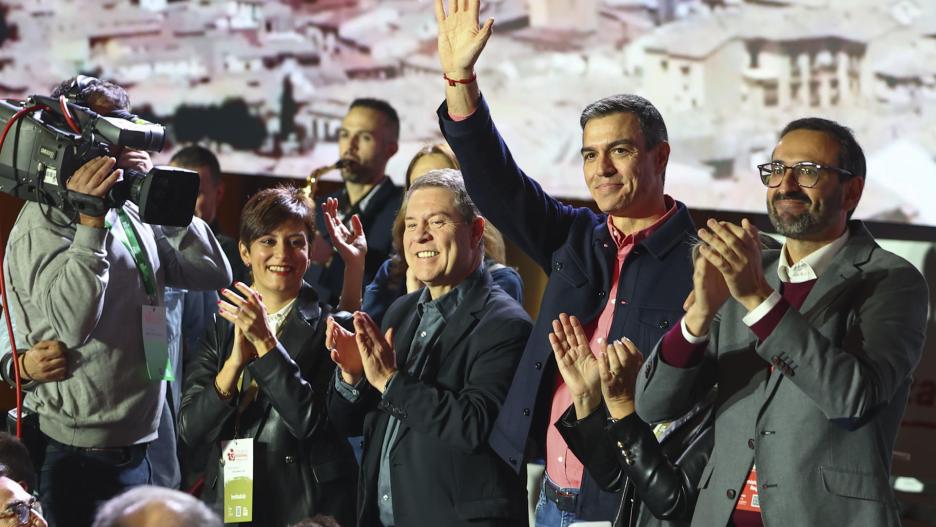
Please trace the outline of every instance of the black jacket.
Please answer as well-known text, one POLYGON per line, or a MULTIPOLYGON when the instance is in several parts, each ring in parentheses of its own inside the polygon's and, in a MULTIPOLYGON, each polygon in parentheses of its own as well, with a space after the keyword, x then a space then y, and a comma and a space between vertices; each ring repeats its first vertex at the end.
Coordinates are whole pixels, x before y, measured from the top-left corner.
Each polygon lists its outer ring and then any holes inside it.
POLYGON ((614 520, 613 527, 687 527, 690 522, 698 493, 699 478, 710 457, 714 438, 712 402, 714 398, 711 394, 684 417, 672 423, 662 435, 662 441, 658 442, 650 425, 641 420, 636 412, 616 422, 609 422, 603 406, 582 420, 576 420, 574 406, 570 408, 555 425, 575 455, 582 461, 589 473, 603 489, 612 492, 622 492, 620 506, 614 520))
MULTIPOLYGON (((535 326, 516 369, 516 373, 490 438, 491 447, 519 473, 531 451, 544 450, 557 369, 547 335, 552 331, 551 324, 562 312, 577 316, 585 326, 596 320, 607 304, 616 262, 616 248, 608 228, 606 215, 562 203, 548 195, 537 182, 520 169, 497 130, 483 97, 476 112, 463 121, 451 121, 445 103, 437 110, 442 132, 457 156, 468 192, 482 214, 544 270, 548 277, 535 326)), ((648 355, 655 344, 683 316, 683 304, 692 287, 691 247, 696 230, 686 206, 678 202, 676 213, 631 251, 618 281, 618 298, 627 301, 617 303, 608 337, 609 341, 626 336, 648 355)), ((603 492, 587 469, 583 477, 575 514, 578 521, 597 521, 613 519, 621 499, 619 495, 603 492)))
MULTIPOLYGON (((337 427, 349 435, 365 435, 359 491, 359 527, 380 526, 376 492, 382 445, 390 414, 401 420, 396 442, 390 452, 394 518, 396 527, 524 526, 527 520, 525 482, 490 449, 486 442, 532 324, 519 304, 491 282, 490 274, 485 271, 477 286, 470 288, 431 348, 429 360, 418 378, 398 370, 383 397, 365 381, 359 400, 351 404, 333 388, 329 394, 329 411, 337 427)), ((404 364, 418 325, 416 307, 420 292, 401 297, 390 307, 383 320, 384 329, 393 327, 397 364, 404 364)))
MULTIPOLYGON (((325 406, 327 389, 335 368, 324 345, 325 320, 331 308, 319 302, 315 291, 304 283, 292 311, 284 323, 277 348, 250 363, 245 370, 243 386, 253 380, 260 386, 257 396, 239 418, 238 437, 254 437, 254 525, 280 527, 318 513, 334 516, 344 526, 353 522, 357 465, 348 441, 336 433, 328 420, 325 406)), ((211 445, 202 498, 219 510, 223 504, 219 441, 234 438, 238 394, 227 402, 219 398, 214 387, 215 377, 232 350, 234 326, 217 316, 215 325, 206 334, 200 352, 185 368, 185 387, 180 410, 180 436, 189 445, 211 445)))

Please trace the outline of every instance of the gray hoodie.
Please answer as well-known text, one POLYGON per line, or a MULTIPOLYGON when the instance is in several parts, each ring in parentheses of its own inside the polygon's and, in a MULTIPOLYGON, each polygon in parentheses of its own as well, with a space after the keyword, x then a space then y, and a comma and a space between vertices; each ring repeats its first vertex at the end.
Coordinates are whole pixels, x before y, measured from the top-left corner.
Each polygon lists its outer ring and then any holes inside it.
MULTIPOLYGON (((154 440, 166 383, 148 380, 141 327, 142 308, 148 301, 141 276, 125 243, 121 225, 113 209, 107 215, 108 230, 72 224, 63 212, 30 202, 24 206, 11 232, 5 260, 10 305, 17 324, 17 348, 28 347, 42 340, 61 340, 68 349, 68 376, 64 381, 28 384, 30 402, 40 416, 41 431, 61 443, 82 447, 125 446, 154 440)), ((198 290, 217 289, 230 285, 231 269, 214 235, 205 223, 196 217, 187 228, 153 226, 140 222, 137 207, 129 203, 124 206, 157 279, 157 300, 162 306, 164 286, 198 290)), ((7 355, 0 370, 8 378, 10 360, 7 355)))

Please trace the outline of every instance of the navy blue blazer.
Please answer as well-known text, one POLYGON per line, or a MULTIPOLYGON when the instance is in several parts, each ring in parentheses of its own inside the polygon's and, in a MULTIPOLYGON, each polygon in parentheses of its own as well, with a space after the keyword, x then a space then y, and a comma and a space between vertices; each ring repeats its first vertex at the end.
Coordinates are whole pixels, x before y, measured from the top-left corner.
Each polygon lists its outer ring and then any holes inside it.
MULTIPOLYGON (((617 249, 607 227, 607 216, 582 207, 572 207, 553 198, 519 168, 495 126, 483 97, 477 111, 464 121, 452 121, 444 102, 438 110, 441 130, 457 156, 469 194, 484 216, 542 267, 549 277, 534 328, 517 368, 513 381, 489 441, 495 452, 516 471, 520 471, 528 453, 528 440, 542 451, 543 447, 557 370, 548 338, 552 322, 562 312, 577 316, 585 325, 597 319, 608 301, 617 249)), ((685 204, 677 202, 678 212, 632 250, 626 261, 618 285, 618 299, 608 339, 627 337, 647 356, 661 337, 683 314, 682 305, 692 288, 691 244, 696 230, 685 204)), ((586 470, 575 515, 581 520, 608 520, 614 518, 621 496, 603 491, 586 470)))

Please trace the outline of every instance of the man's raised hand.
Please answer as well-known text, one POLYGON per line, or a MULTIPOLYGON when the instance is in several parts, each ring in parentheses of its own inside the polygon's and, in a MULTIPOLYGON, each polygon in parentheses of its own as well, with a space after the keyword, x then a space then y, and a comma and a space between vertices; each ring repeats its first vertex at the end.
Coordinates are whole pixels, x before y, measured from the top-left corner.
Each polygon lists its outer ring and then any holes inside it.
POLYGON ((448 14, 444 7, 444 0, 435 0, 435 13, 438 24, 438 50, 443 71, 451 79, 466 79, 471 77, 475 64, 492 32, 493 19, 489 19, 479 27, 480 0, 449 0, 448 14))

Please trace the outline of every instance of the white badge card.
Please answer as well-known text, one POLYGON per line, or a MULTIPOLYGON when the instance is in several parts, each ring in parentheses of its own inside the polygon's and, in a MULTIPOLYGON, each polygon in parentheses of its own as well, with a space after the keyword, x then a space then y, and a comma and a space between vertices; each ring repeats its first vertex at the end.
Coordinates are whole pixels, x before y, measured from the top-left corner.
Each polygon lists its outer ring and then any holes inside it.
POLYGON ((174 381, 175 379, 172 364, 169 357, 167 327, 167 315, 165 306, 157 306, 143 305, 142 310, 142 331, 148 378, 153 381, 157 380, 174 381))
POLYGON ((224 508, 223 521, 227 523, 252 522, 253 454, 253 438, 244 438, 221 442, 221 458, 224 499, 224 508))

